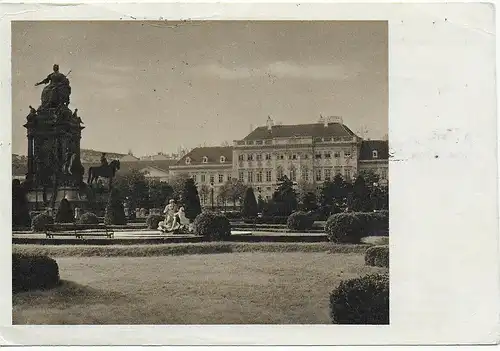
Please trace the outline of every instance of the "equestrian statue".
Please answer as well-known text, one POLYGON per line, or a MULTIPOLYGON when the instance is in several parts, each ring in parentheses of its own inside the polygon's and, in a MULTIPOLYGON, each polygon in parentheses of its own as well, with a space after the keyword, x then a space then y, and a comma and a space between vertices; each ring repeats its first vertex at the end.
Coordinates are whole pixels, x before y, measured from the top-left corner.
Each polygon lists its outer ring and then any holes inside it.
POLYGON ((120 160, 113 160, 108 164, 104 153, 101 158, 101 165, 99 166, 90 167, 88 173, 88 180, 87 184, 90 185, 95 181, 97 181, 99 177, 106 178, 109 180, 109 188, 111 188, 112 179, 115 177, 116 171, 120 169, 120 160))

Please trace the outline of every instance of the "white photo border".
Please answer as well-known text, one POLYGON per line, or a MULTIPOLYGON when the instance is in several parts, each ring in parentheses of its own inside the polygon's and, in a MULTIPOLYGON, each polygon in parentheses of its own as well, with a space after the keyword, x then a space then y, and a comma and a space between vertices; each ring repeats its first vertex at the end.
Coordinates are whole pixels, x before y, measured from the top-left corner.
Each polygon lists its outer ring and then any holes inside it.
POLYGON ((11 281, 11 204, 8 195, 0 211, 0 224, 5 233, 0 236, 3 265, 0 290, 0 336, 4 345, 329 345, 490 344, 498 341, 500 283, 499 278, 497 127, 496 117, 495 14, 493 5, 485 3, 412 4, 280 3, 230 4, 226 3, 80 4, 64 6, 21 3, 0 5, 1 54, 0 93, 3 127, 0 131, 1 193, 11 195, 11 124, 24 122, 11 120, 11 75, 10 56, 11 20, 156 20, 169 20, 389 20, 389 140, 392 157, 390 161, 390 202, 391 254, 390 282, 391 326, 284 325, 152 326, 12 326, 11 281))

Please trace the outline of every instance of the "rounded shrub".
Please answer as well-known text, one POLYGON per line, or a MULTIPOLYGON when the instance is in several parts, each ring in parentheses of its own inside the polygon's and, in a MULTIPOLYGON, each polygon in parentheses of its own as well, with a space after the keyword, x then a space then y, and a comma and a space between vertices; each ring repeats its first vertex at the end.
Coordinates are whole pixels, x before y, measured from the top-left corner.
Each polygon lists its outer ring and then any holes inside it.
POLYGON ((378 325, 389 324, 389 279, 388 274, 371 274, 358 278, 342 281, 336 289, 334 289, 330 295, 330 316, 334 324, 361 324, 378 325))
POLYGON ((13 292, 48 289, 58 285, 60 282, 58 263, 53 259, 47 256, 39 255, 27 255, 12 253, 12 288, 13 292))
POLYGON ((388 235, 389 229, 389 211, 385 210, 381 210, 374 213, 374 219, 376 223, 375 225, 377 233, 384 233, 384 235, 388 235))
POLYGON ((314 218, 313 215, 302 211, 292 213, 288 218, 287 221, 287 225, 288 229, 293 230, 307 230, 312 228, 314 222, 314 218))
POLYGON ((368 248, 365 254, 365 264, 370 266, 385 267, 389 267, 389 245, 378 245, 380 246, 375 246, 368 248))
POLYGON ((45 231, 47 225, 54 224, 54 220, 53 217, 46 213, 41 213, 34 216, 31 223, 31 227, 34 232, 41 232, 45 231))
POLYGON ((339 213, 333 215, 329 217, 325 225, 325 231, 327 235, 329 240, 336 243, 359 243, 363 235, 363 222, 359 218, 356 213, 339 213))
POLYGON ((59 206, 58 210, 56 214, 55 221, 57 223, 71 223, 74 221, 74 217, 73 210, 71 206, 71 205, 67 199, 62 199, 59 206))
POLYGON ((99 219, 98 218, 94 213, 88 212, 86 213, 84 213, 80 218, 78 222, 81 224, 97 224, 99 223, 99 219))
POLYGON ((222 214, 213 212, 203 212, 196 217, 193 223, 194 233, 197 235, 202 236, 209 240, 224 240, 229 238, 231 234, 231 226, 229 221, 226 216, 222 214))
POLYGON ((147 217, 146 221, 147 227, 150 229, 154 229, 154 230, 158 228, 159 222, 164 220, 164 217, 160 215, 155 214, 151 214, 147 217))

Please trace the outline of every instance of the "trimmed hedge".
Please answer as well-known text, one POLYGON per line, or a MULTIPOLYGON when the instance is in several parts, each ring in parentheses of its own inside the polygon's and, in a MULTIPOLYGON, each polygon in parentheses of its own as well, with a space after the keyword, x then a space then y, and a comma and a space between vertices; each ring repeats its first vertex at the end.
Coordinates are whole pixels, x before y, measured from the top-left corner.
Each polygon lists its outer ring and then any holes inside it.
POLYGON ((241 219, 242 217, 242 215, 240 211, 226 211, 223 213, 228 219, 232 220, 237 219, 241 219))
POLYGON ((45 231, 47 225, 52 224, 54 224, 54 220, 53 217, 46 213, 41 213, 35 216, 34 216, 31 223, 31 227, 34 232, 41 232, 45 231))
POLYGON ((27 254, 12 253, 12 291, 15 292, 47 289, 56 286, 60 283, 59 270, 57 262, 53 259, 47 256, 39 255, 25 255, 27 254))
POLYGON ((97 216, 94 213, 88 212, 86 213, 85 213, 79 218, 78 223, 81 224, 99 224, 99 220, 97 216))
POLYGON ((389 227, 389 211, 379 211, 375 212, 354 212, 358 216, 362 223, 363 229, 363 236, 371 236, 388 235, 389 227))
POLYGON ((146 222, 148 229, 152 229, 154 230, 158 229, 159 222, 164 220, 165 219, 164 216, 159 215, 155 214, 151 214, 147 217, 146 222))
POLYGON ((358 278, 342 281, 339 285, 330 295, 330 314, 333 324, 351 324, 380 325, 389 324, 389 279, 388 274, 371 274, 358 278))
POLYGON ((287 227, 291 230, 306 230, 311 229, 314 223, 314 216, 308 213, 301 211, 300 211, 292 213, 288 218, 287 221, 287 227))
POLYGON ((231 225, 227 217, 222 214, 218 213, 210 212, 203 212, 196 217, 193 223, 194 233, 205 238, 209 240, 224 240, 228 239, 231 235, 231 225))
POLYGON ((385 267, 389 267, 389 245, 380 245, 371 247, 366 251, 365 256, 365 264, 370 266, 385 267))
POLYGON ((363 223, 357 215, 356 213, 338 213, 340 214, 335 214, 329 217, 326 223, 325 227, 325 231, 327 235, 329 240, 336 243, 359 243, 363 235, 363 223))

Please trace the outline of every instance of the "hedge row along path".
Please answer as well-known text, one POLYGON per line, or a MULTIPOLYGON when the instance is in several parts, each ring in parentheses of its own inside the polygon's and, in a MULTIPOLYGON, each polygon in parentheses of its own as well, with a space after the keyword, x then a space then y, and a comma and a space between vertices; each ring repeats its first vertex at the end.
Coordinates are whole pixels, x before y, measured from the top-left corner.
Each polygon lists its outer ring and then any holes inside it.
POLYGON ((46 255, 52 257, 92 257, 96 256, 109 257, 117 257, 121 256, 130 257, 147 257, 181 255, 232 253, 255 252, 267 252, 269 253, 292 252, 354 253, 363 255, 371 245, 341 245, 329 243, 243 243, 218 242, 211 242, 207 243, 173 244, 143 245, 28 245, 13 245, 13 253, 46 255))

